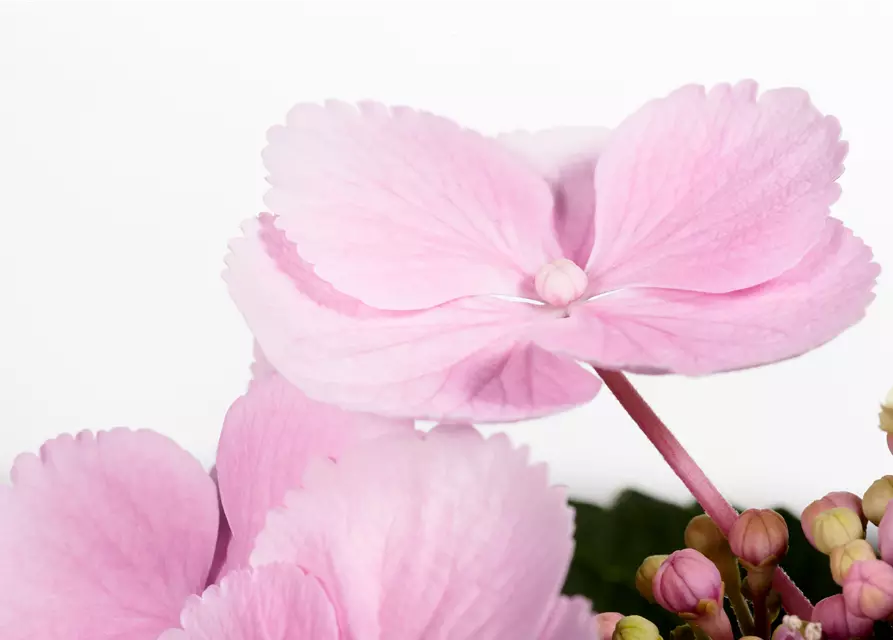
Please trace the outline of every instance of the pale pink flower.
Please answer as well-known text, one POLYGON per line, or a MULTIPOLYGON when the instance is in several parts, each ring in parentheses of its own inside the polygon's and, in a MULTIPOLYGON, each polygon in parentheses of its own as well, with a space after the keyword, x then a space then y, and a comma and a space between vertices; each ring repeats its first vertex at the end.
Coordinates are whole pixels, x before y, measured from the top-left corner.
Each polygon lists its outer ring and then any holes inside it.
POLYGON ((846 151, 837 121, 818 112, 801 89, 778 89, 758 96, 755 82, 712 88, 689 86, 644 106, 613 130, 580 129, 487 138, 431 114, 367 103, 355 107, 336 102, 294 107, 285 125, 272 128, 264 157, 271 186, 265 202, 271 211, 244 225, 244 237, 232 242, 226 277, 231 294, 273 367, 313 398, 362 411, 415 417, 508 421, 552 413, 590 400, 601 384, 578 360, 607 369, 695 375, 754 366, 795 356, 826 342, 862 317, 878 271, 869 249, 829 213, 846 151))
POLYGON ((302 489, 289 493, 282 508, 271 512, 251 554, 251 566, 260 567, 276 563, 297 564, 321 580, 335 605, 346 639, 487 638, 535 638, 536 629, 541 629, 565 577, 572 550, 572 518, 563 489, 548 486, 545 467, 528 465, 526 450, 514 450, 504 435, 485 440, 472 429, 451 428, 422 438, 413 436, 382 438, 343 453, 337 464, 320 461, 305 472, 302 489))
POLYGON ((155 640, 160 632, 176 624, 187 596, 201 592, 219 571, 211 568, 221 529, 231 533, 223 573, 246 566, 251 547, 269 509, 281 503, 286 491, 300 485, 301 476, 310 459, 336 457, 357 442, 395 432, 412 432, 412 422, 357 414, 312 401, 276 375, 254 385, 250 393, 236 401, 227 414, 219 444, 216 473, 227 526, 223 526, 216 485, 195 459, 167 438, 154 432, 117 429, 95 435, 85 432, 75 437, 64 435, 43 445, 39 456, 28 454, 18 457, 11 474, 12 486, 0 486, 0 635, 4 640, 68 638, 155 640))
POLYGON ((216 464, 220 500, 232 533, 219 583, 209 587, 222 516, 214 482, 195 459, 170 440, 154 432, 119 429, 95 435, 63 436, 44 445, 39 456, 23 455, 14 465, 11 487, 0 487, 0 632, 3 640, 86 638, 93 640, 284 640, 303 637, 318 640, 420 640, 446 637, 465 639, 596 640, 588 604, 558 596, 572 552, 572 514, 562 490, 548 486, 545 468, 528 464, 525 450, 514 450, 503 436, 485 440, 471 429, 455 425, 424 436, 405 421, 355 414, 311 401, 274 374, 256 383, 227 413, 216 464))

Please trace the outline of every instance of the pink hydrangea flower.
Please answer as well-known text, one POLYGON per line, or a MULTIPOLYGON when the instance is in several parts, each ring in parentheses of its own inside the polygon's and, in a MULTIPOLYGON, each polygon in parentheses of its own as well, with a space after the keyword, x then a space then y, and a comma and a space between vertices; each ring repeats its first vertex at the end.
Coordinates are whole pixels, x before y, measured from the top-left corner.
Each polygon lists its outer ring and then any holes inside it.
POLYGON ((548 486, 544 467, 528 465, 526 451, 513 449, 504 437, 485 440, 469 428, 454 427, 423 436, 407 422, 351 413, 311 401, 275 374, 257 382, 228 412, 220 442, 216 470, 220 490, 193 457, 156 432, 119 429, 94 435, 63 436, 44 445, 39 456, 23 455, 14 465, 12 486, 0 488, 0 636, 5 640, 88 638, 95 640, 283 640, 302 637, 317 640, 417 640, 436 637, 479 639, 594 640, 597 636, 588 603, 557 596, 572 554, 572 515, 562 490, 548 486), (212 564, 224 515, 232 533, 218 585, 212 564))
POLYGON ((862 317, 878 273, 869 249, 829 213, 846 151, 836 119, 821 115, 801 89, 778 89, 758 95, 755 82, 710 89, 690 85, 644 106, 612 130, 561 130, 487 138, 429 113, 372 104, 299 105, 270 134, 264 158, 269 174, 268 213, 244 225, 244 237, 232 242, 226 275, 229 289, 272 367, 314 399, 386 415, 504 421, 543 415, 586 402, 597 393, 601 382, 578 361, 607 369, 695 375, 753 366, 796 356, 829 340, 862 317))

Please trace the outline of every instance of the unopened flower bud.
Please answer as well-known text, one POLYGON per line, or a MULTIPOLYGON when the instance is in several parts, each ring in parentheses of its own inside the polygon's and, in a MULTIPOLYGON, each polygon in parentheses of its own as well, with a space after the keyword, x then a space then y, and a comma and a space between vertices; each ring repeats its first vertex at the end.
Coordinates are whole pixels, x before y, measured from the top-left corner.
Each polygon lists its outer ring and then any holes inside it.
POLYGON ((865 638, 871 635, 873 631, 873 620, 853 615, 846 608, 844 596, 840 593, 821 600, 816 605, 812 617, 813 621, 819 623, 825 636, 831 640, 845 640, 851 638, 865 638))
POLYGON ((787 554, 789 539, 788 528, 783 517, 775 511, 766 509, 749 509, 742 513, 729 531, 729 543, 732 551, 748 568, 775 565, 787 554))
POLYGON ((850 509, 858 515, 862 523, 863 527, 867 524, 867 519, 863 512, 862 499, 854 493, 846 491, 837 491, 828 493, 823 498, 828 501, 835 507, 842 507, 850 509))
POLYGON ((690 617, 696 617, 722 607, 723 595, 723 586, 721 577, 715 565, 701 553, 692 549, 684 549, 673 553, 661 564, 653 580, 653 592, 655 600, 668 611, 690 617))
POLYGON ((888 509, 878 526, 878 544, 881 558, 889 564, 893 564, 893 516, 888 509))
POLYGON ((699 552, 710 559, 714 559, 719 555, 732 555, 727 538, 709 516, 704 513, 691 519, 684 532, 684 540, 686 546, 699 552))
POLYGON ((622 614, 614 612, 598 613, 594 618, 594 622, 598 635, 599 640, 611 640, 613 636, 617 623, 624 617, 622 614))
POLYGON ((616 624, 613 635, 613 640, 661 640, 658 629, 653 623, 643 617, 636 615, 622 617, 616 624))
POLYGON ((802 511, 800 519, 803 532, 811 545, 815 547, 815 541, 812 532, 815 520, 820 514, 835 507, 826 497, 812 502, 802 511))
POLYGON ((819 514, 832 508, 839 507, 843 507, 848 508, 858 514, 864 527, 868 521, 864 515, 861 498, 851 492, 841 491, 829 493, 819 500, 814 501, 804 509, 801 515, 801 524, 804 533, 811 545, 815 546, 812 531, 815 519, 819 514))
POLYGON ((836 547, 831 551, 830 558, 830 566, 833 579, 837 584, 842 586, 846 577, 854 563, 863 561, 877 559, 874 550, 870 543, 863 539, 858 539, 848 542, 847 544, 836 547))
POLYGON ((541 300, 553 306, 563 307, 576 300, 584 294, 588 285, 588 277, 585 271, 572 261, 562 258, 545 265, 536 273, 534 283, 535 289, 541 300))
POLYGON ((636 588, 642 596, 650 602, 655 602, 654 598, 652 584, 654 577, 660 566, 668 557, 667 555, 653 555, 646 558, 641 564, 636 572, 635 581, 636 588))
POLYGON ((868 519, 877 526, 880 522, 888 504, 893 498, 893 476, 886 475, 871 484, 864 494, 862 502, 864 512, 868 519))
POLYGON ((852 615, 873 620, 882 620, 893 614, 893 567, 880 560, 870 560, 856 563, 852 566, 844 582, 843 589, 843 594, 847 611, 852 615))
POLYGON ((823 553, 828 554, 836 547, 844 545, 853 540, 864 538, 865 533, 859 516, 850 509, 842 507, 836 507, 818 515, 815 519, 812 532, 816 548, 823 553))

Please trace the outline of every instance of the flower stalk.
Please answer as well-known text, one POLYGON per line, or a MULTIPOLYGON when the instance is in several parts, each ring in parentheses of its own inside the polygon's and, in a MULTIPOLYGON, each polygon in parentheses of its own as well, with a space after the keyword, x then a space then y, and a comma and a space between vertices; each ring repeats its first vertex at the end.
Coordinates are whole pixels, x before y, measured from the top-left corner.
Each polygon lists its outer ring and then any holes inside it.
POLYGON ((770 624, 768 606, 768 590, 760 590, 753 593, 753 603, 755 623, 755 634, 761 638, 770 638, 770 624))
MULTIPOLYGON (((644 434, 655 447, 704 510, 714 521, 726 536, 738 518, 738 513, 726 500, 680 443, 633 386, 622 372, 595 368, 596 372, 644 434)), ((813 607, 811 603, 780 567, 775 573, 773 585, 780 595, 785 609, 789 614, 805 619, 811 619, 813 607)))

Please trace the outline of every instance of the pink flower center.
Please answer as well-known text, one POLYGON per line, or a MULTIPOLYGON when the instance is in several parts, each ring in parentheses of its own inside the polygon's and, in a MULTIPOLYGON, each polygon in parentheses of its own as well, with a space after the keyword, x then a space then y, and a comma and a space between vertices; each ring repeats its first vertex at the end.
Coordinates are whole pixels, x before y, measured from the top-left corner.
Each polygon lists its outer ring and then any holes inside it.
POLYGON ((542 301, 554 306, 563 307, 576 300, 584 294, 588 285, 588 278, 586 274, 580 267, 570 260, 566 259, 559 259, 547 264, 540 268, 535 277, 535 289, 542 301))

